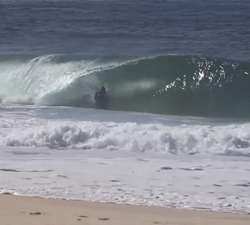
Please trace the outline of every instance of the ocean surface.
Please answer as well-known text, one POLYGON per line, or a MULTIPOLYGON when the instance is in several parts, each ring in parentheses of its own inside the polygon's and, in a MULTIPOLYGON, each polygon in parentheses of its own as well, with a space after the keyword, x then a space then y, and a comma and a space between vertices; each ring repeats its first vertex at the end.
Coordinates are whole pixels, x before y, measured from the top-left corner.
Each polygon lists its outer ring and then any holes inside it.
POLYGON ((9 192, 22 195, 107 202, 123 203, 244 213, 250 213, 250 199, 249 195, 250 181, 250 42, 250 0, 137 0, 0 0, 0 185, 0 192, 9 192), (104 105, 96 105, 93 97, 96 89, 103 85, 107 88, 108 100, 104 105))

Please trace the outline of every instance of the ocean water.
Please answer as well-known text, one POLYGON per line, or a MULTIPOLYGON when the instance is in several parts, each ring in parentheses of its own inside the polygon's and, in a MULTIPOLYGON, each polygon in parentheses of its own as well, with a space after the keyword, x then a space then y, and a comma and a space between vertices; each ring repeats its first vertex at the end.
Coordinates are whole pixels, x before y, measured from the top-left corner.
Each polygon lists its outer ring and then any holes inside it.
POLYGON ((186 0, 146 0, 142 1, 98 0, 24 0, 14 1, 0 0, 0 159, 0 192, 9 192, 20 195, 159 206, 245 213, 250 213, 249 187, 250 159, 250 91, 249 87, 250 77, 250 2, 246 0, 214 0, 210 1, 186 0), (97 106, 93 98, 96 89, 102 85, 106 86, 109 101, 101 106, 97 106))

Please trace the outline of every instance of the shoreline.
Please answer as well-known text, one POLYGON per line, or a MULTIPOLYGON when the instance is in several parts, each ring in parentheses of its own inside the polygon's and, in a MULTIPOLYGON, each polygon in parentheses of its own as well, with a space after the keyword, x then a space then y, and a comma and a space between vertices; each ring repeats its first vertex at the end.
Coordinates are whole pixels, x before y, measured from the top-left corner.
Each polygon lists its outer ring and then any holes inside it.
POLYGON ((68 224, 72 225, 76 224, 97 225, 105 224, 110 225, 116 224, 125 225, 129 224, 134 225, 138 224, 147 225, 151 224, 188 225, 250 225, 250 215, 246 214, 230 213, 205 211, 201 210, 181 209, 168 208, 153 206, 142 206, 122 204, 89 202, 74 200, 70 200, 48 199, 40 197, 30 197, 2 194, 0 196, 0 209, 1 225, 8 225, 6 224, 17 225, 22 224, 29 225, 33 224, 42 225, 55 225, 68 224))

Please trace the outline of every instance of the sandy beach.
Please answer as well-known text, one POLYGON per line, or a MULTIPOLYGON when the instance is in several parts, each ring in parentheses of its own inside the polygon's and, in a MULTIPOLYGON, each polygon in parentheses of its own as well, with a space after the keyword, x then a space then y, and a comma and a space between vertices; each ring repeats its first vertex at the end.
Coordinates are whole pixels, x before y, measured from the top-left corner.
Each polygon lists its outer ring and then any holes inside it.
POLYGON ((227 213, 206 212, 202 211, 171 209, 156 207, 133 206, 129 205, 120 205, 105 203, 91 203, 80 201, 69 201, 63 200, 45 199, 37 197, 23 197, 8 195, 0 195, 0 225, 67 225, 83 224, 90 225, 113 225, 117 224, 124 225, 135 225, 140 224, 144 225, 157 224, 180 225, 250 225, 250 215, 246 215, 227 213))

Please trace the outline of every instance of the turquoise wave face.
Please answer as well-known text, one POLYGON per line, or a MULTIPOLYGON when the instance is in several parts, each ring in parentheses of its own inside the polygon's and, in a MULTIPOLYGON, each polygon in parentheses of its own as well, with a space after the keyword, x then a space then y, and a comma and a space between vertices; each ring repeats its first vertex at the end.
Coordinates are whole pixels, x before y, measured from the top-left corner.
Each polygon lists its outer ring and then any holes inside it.
POLYGON ((227 116, 240 117, 248 117, 250 94, 249 85, 250 62, 235 62, 226 60, 203 57, 181 56, 159 56, 148 58, 128 58, 115 56, 97 59, 88 59, 78 55, 51 55, 34 58, 16 56, 3 59, 0 65, 0 76, 2 81, 0 85, 1 95, 4 103, 11 97, 12 101, 17 95, 19 103, 22 96, 30 96, 30 104, 57 105, 90 108, 97 107, 93 98, 96 88, 105 85, 109 96, 108 101, 101 108, 112 110, 146 112, 150 113, 222 117, 227 116))

